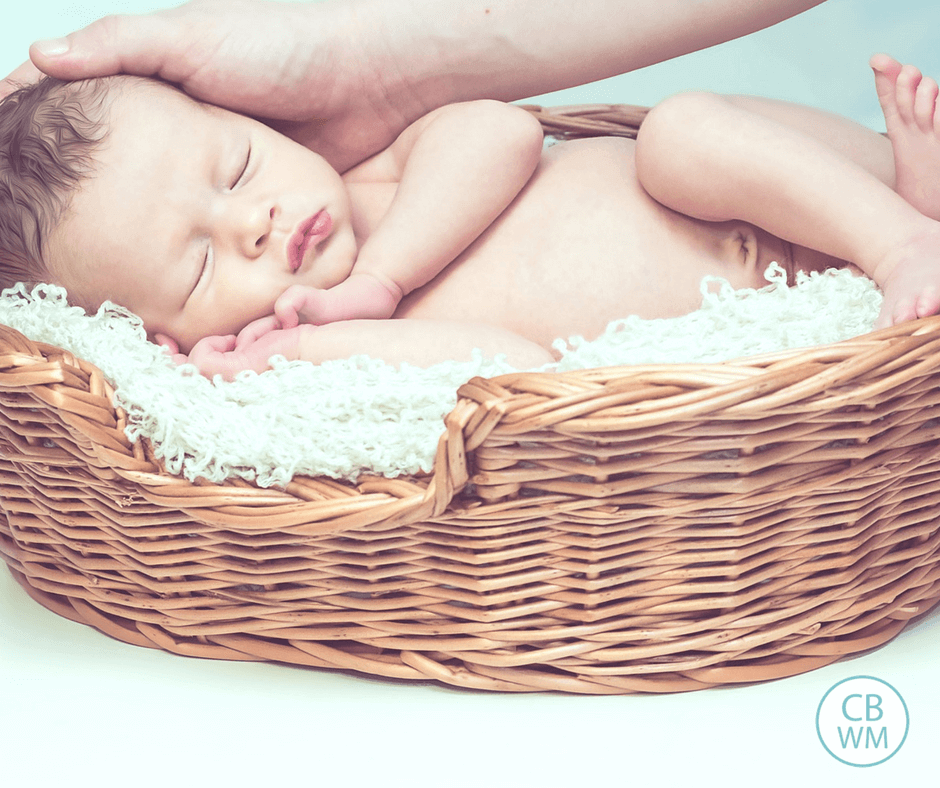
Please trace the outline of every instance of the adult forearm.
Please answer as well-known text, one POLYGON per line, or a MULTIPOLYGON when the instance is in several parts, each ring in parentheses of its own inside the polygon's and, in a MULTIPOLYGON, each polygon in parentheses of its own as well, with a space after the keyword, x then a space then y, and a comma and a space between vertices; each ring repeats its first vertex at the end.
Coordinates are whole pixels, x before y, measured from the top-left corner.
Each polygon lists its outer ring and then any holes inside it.
POLYGON ((438 0, 366 0, 362 9, 379 22, 389 40, 411 38, 410 46, 392 45, 392 49, 407 54, 402 61, 401 74, 431 107, 454 101, 488 97, 510 101, 619 74, 726 41, 762 29, 819 4, 822 0, 583 0, 465 0, 443 3, 438 0))
POLYGON ((274 122, 277 128, 326 157, 341 172, 389 146, 409 124, 441 105, 480 98, 513 100, 632 70, 763 28, 817 4, 820 0, 481 0, 330 0, 326 2, 263 2, 259 0, 193 0, 183 5, 144 15, 118 15, 96 21, 62 39, 35 43, 30 52, 38 68, 64 80, 122 73, 156 75, 176 83, 196 98, 274 122))

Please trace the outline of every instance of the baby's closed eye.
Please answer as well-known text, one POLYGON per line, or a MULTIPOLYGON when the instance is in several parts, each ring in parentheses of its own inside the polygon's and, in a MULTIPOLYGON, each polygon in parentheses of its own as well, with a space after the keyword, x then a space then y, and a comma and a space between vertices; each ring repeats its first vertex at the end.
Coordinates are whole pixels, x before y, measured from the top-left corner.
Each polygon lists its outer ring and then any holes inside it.
POLYGON ((230 190, 233 190, 243 183, 246 178, 252 159, 252 147, 249 139, 246 155, 245 153, 238 170, 230 185, 230 190))

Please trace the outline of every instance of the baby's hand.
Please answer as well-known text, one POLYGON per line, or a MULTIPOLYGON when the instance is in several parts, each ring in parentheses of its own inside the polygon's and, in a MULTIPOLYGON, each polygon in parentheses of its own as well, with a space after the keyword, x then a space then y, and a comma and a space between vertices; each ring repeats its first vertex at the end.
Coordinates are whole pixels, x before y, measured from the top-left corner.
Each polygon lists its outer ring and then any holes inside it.
POLYGON ((211 378, 219 374, 226 380, 233 380, 237 373, 246 370, 262 372, 269 368, 269 359, 275 355, 281 355, 290 360, 297 358, 299 347, 299 329, 260 331, 258 327, 252 328, 253 324, 245 328, 239 335, 217 336, 206 337, 195 344, 186 361, 194 364, 204 376, 211 378))
POLYGON ((288 289, 275 302, 275 314, 282 328, 291 328, 300 323, 319 325, 354 319, 386 319, 392 316, 402 296, 401 290, 392 282, 367 274, 355 274, 332 288, 324 290, 296 284, 288 289))

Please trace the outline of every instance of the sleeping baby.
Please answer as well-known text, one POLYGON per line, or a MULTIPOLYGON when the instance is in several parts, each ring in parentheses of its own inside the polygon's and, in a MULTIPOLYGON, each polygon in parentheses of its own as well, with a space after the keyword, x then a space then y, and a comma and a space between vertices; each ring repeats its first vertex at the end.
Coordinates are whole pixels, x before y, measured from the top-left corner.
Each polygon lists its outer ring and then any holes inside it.
POLYGON ((598 335, 613 318, 634 314, 648 318, 682 315, 699 306, 703 276, 719 276, 735 287, 762 287, 767 266, 774 260, 794 274, 853 264, 885 291, 882 326, 940 312, 940 162, 934 151, 936 84, 884 55, 871 60, 890 138, 818 110, 755 98, 680 93, 650 111, 636 140, 600 138, 562 142, 543 149, 541 127, 527 112, 509 104, 481 101, 445 106, 414 122, 389 148, 340 175, 319 156, 256 120, 195 101, 168 84, 126 75, 65 84, 48 78, 11 94, 0 105, 0 284, 49 281, 66 287, 71 301, 91 311, 109 299, 139 314, 151 337, 209 374, 265 369, 273 354, 316 362, 363 353, 393 363, 427 364, 468 357, 475 347, 525 369, 551 362, 555 337, 598 335))

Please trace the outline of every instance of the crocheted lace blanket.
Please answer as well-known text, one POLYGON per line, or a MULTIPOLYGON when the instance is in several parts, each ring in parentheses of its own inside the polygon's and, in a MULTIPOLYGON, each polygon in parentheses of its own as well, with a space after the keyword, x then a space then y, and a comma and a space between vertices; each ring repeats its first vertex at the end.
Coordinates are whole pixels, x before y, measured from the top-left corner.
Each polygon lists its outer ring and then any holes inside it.
MULTIPOLYGON (((501 359, 487 360, 478 355, 470 363, 447 362, 425 369, 404 365, 399 369, 364 355, 318 365, 275 358, 272 369, 261 374, 245 372, 232 382, 206 380, 191 366, 176 367, 160 348, 148 342, 139 318, 120 307, 106 302, 94 316, 68 305, 64 289, 42 284, 28 292, 22 285, 0 294, 0 321, 34 340, 54 344, 98 366, 116 387, 116 403, 128 413, 127 435, 132 441, 146 436, 170 472, 194 481, 199 476, 215 483, 235 476, 264 486, 283 485, 297 474, 353 479, 365 470, 390 476, 430 470, 445 416, 456 403, 456 388, 475 375, 490 377, 514 370, 501 359)), ((711 279, 702 282, 703 303, 700 310, 679 318, 648 320, 632 317, 612 322, 602 336, 589 342, 580 337, 556 340, 555 348, 561 352, 560 371, 624 364, 718 362, 763 353, 825 344, 857 336, 872 329, 882 298, 871 281, 840 270, 804 277, 793 287, 787 287, 782 269, 770 268, 767 288, 733 291, 727 283, 711 279)))

